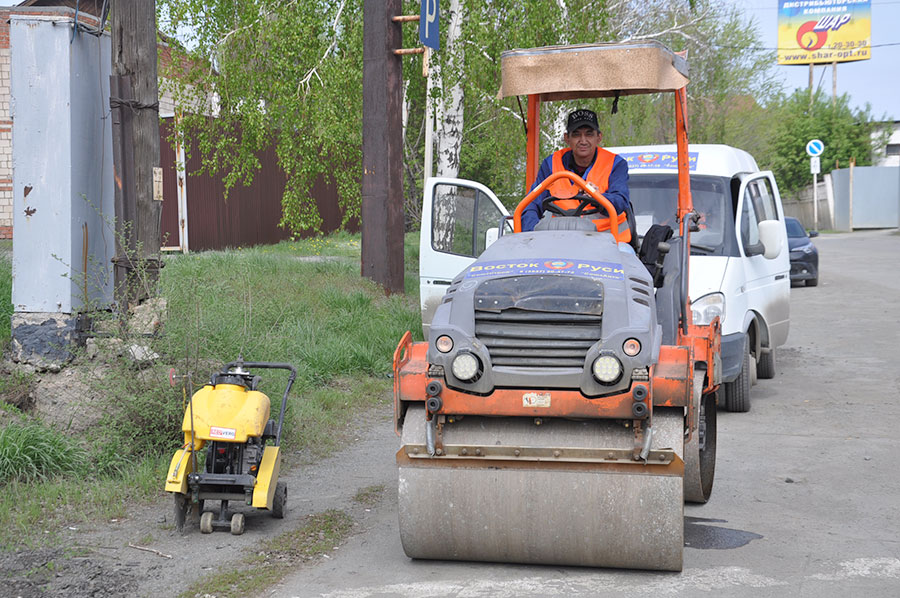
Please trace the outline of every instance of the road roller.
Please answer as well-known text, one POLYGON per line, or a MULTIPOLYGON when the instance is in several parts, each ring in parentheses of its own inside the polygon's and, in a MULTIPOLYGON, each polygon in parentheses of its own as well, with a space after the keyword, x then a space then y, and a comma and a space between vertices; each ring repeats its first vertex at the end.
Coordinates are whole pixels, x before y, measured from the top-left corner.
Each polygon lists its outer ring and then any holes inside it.
MULTIPOLYGON (((657 42, 520 49, 503 53, 501 96, 528 96, 526 178, 533 182, 539 162, 538 119, 543 101, 601 96, 618 98, 632 93, 671 92, 674 98, 679 185, 677 211, 668 230, 641 231, 630 217, 608 217, 605 231, 594 221, 617 213, 600 191, 571 171, 556 172, 526 195, 511 215, 504 214, 485 234, 483 252, 470 233, 461 242, 448 244, 446 267, 460 266, 458 247, 473 247, 472 258, 442 281, 424 261, 421 270, 443 294, 430 305, 423 290, 423 317, 427 341, 414 343, 407 331, 394 353, 394 421, 401 445, 396 455, 399 473, 399 529, 404 553, 413 558, 681 571, 683 563, 684 501, 705 503, 712 490, 715 466, 716 398, 721 378, 719 318, 704 326, 694 325, 688 294, 690 234, 699 228, 690 193, 686 114, 687 62, 657 42), (523 232, 521 218, 524 207, 559 178, 569 180, 577 193, 545 201, 546 215, 533 231, 523 232)), ((440 260, 442 247, 432 236, 441 227, 436 202, 456 198, 456 216, 478 219, 478 202, 493 200, 483 185, 456 179, 432 179, 425 189, 420 260, 440 260), (465 197, 474 198, 476 209, 466 209, 465 197)))

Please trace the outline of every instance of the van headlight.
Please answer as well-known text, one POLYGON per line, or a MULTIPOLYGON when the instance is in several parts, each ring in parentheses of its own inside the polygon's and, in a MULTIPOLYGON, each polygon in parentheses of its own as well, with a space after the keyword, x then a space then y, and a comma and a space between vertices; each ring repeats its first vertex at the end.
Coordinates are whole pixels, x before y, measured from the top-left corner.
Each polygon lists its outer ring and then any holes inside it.
POLYGON ((481 362, 476 355, 468 352, 461 352, 452 360, 451 368, 453 375, 458 379, 464 382, 475 382, 480 376, 482 372, 481 362))
POLYGON ((694 325, 709 325, 715 317, 719 317, 723 322, 725 318, 725 296, 721 293, 710 293, 691 302, 692 319, 694 325))

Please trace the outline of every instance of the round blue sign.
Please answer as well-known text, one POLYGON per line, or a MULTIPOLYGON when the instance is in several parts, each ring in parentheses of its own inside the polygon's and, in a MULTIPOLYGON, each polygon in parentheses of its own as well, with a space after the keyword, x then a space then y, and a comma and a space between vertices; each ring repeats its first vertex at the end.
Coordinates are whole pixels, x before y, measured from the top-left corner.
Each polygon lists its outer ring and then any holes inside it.
POLYGON ((807 143, 806 148, 807 154, 811 157, 818 157, 823 153, 824 149, 824 144, 821 140, 813 139, 807 143))

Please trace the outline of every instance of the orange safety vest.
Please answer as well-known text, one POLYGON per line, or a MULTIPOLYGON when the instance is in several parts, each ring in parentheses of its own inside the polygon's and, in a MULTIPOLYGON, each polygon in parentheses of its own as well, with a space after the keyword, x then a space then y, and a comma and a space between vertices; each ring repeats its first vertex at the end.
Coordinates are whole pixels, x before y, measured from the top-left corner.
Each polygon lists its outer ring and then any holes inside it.
MULTIPOLYGON (((585 181, 595 186, 598 193, 603 193, 608 190, 610 174, 612 170, 616 154, 601 148, 597 148, 597 152, 593 163, 586 174, 585 181)), ((569 199, 582 190, 570 180, 562 177, 549 186, 550 196, 557 198, 563 198, 554 203, 562 209, 575 209, 581 204, 580 200, 569 199)), ((570 147, 554 152, 552 159, 552 173, 564 171, 563 157, 567 152, 571 152, 570 147)), ((628 243, 631 239, 631 233, 626 221, 626 216, 623 212, 617 216, 621 240, 628 243)), ((609 218, 599 218, 593 220, 598 231, 610 230, 609 218)))

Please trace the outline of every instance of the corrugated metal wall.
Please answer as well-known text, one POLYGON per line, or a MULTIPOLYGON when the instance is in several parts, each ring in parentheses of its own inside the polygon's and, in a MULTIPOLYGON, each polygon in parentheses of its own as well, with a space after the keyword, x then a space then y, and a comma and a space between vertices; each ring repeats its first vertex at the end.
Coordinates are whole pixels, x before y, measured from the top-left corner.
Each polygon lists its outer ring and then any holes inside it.
POLYGON ((853 174, 852 208, 851 209, 850 169, 836 169, 831 173, 834 184, 834 227, 838 230, 846 231, 851 229, 850 223, 852 210, 852 228, 894 228, 900 226, 900 167, 854 167, 853 174))
MULTIPOLYGON (((282 213, 281 202, 286 180, 284 174, 278 166, 274 146, 259 154, 261 166, 249 188, 239 185, 231 189, 226 200, 223 177, 197 173, 201 167, 199 151, 195 148, 186 166, 189 250, 221 249, 227 247, 240 247, 276 243, 290 237, 290 232, 278 226, 282 213)), ((161 131, 161 163, 164 173, 164 200, 161 229, 164 245, 178 246, 177 178, 175 149, 167 139, 171 124, 170 119, 165 119, 161 131)), ((312 194, 316 199, 323 221, 321 232, 327 233, 340 229, 342 216, 338 206, 338 196, 335 186, 319 179, 313 187, 312 194)))

